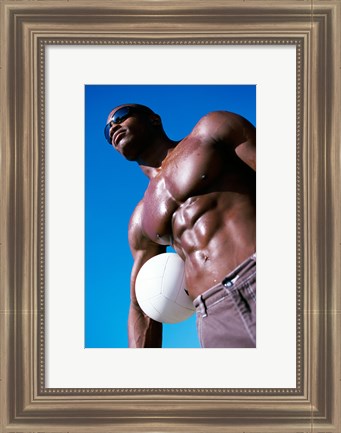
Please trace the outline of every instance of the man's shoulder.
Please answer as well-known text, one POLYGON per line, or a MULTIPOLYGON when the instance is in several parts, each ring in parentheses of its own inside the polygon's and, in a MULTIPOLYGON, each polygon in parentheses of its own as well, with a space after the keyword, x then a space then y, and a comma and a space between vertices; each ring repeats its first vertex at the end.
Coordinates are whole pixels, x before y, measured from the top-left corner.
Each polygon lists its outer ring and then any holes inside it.
POLYGON ((254 128, 248 120, 238 114, 227 111, 219 110, 217 111, 213 111, 208 113, 200 119, 193 129, 189 137, 195 137, 200 138, 202 143, 215 143, 229 139, 233 141, 235 139, 242 133, 246 133, 248 135, 253 132, 254 128))
POLYGON ((222 124, 227 125, 233 125, 242 122, 244 118, 238 114, 228 111, 219 110, 213 111, 208 113, 200 119, 193 129, 193 131, 197 129, 205 131, 206 127, 210 129, 222 124))
POLYGON ((221 111, 213 111, 208 113, 200 119, 194 127, 192 131, 188 137, 199 138, 201 143, 207 143, 214 142, 225 136, 230 131, 235 129, 240 122, 241 117, 237 114, 231 112, 225 111, 219 110, 221 111))
POLYGON ((142 214, 143 210, 143 198, 137 205, 134 210, 130 218, 129 224, 129 228, 132 226, 137 226, 135 225, 141 223, 142 214))
POLYGON ((143 201, 142 199, 137 205, 134 210, 130 218, 128 228, 128 236, 129 244, 134 247, 136 248, 140 241, 143 238, 142 223, 143 201))

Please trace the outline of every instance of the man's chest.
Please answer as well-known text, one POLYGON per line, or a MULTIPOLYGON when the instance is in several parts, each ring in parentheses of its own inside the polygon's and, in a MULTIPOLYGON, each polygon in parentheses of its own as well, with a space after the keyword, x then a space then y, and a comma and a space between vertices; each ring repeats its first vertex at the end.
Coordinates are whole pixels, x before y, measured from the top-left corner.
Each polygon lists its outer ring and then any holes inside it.
POLYGON ((144 196, 143 203, 142 221, 143 229, 148 236, 156 242, 163 243, 161 238, 166 236, 171 233, 172 222, 172 218, 175 212, 185 203, 193 197, 204 194, 218 183, 222 167, 221 159, 206 150, 188 145, 186 149, 176 148, 164 162, 157 175, 151 179, 144 196))

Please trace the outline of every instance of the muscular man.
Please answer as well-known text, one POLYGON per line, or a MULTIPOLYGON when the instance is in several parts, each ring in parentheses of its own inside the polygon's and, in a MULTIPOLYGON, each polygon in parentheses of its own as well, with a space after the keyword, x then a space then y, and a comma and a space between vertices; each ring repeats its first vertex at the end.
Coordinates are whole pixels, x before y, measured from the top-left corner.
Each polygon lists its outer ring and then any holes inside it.
POLYGON ((186 288, 196 308, 199 339, 202 347, 255 347, 256 341, 255 323, 256 269, 256 203, 255 199, 256 137, 255 127, 244 118, 234 113, 222 111, 212 112, 200 119, 190 134, 178 142, 170 140, 163 129, 160 117, 147 107, 139 104, 126 104, 114 108, 109 115, 105 129, 105 135, 110 144, 129 161, 136 161, 150 180, 143 198, 134 211, 129 224, 129 241, 134 260, 131 278, 131 304, 128 321, 129 347, 162 347, 162 324, 151 319, 143 313, 137 302, 135 294, 135 279, 142 265, 153 256, 164 252, 170 244, 185 262, 186 288))

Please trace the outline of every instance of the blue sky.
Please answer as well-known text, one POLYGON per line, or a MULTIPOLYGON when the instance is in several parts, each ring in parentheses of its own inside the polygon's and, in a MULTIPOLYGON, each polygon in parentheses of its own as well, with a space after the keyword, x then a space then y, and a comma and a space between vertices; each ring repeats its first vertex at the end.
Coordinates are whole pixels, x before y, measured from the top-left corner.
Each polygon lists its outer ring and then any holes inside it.
MULTIPOLYGON (((136 163, 127 161, 106 142, 103 132, 108 113, 116 106, 126 103, 140 103, 148 106, 161 116, 166 133, 172 140, 179 140, 189 134, 199 119, 210 111, 225 110, 239 113, 256 126, 256 86, 246 85, 85 85, 85 270, 85 348, 128 348, 127 321, 129 306, 129 286, 130 272, 133 262, 127 239, 127 230, 129 218, 136 205, 141 199, 148 184, 148 179, 140 170, 136 163)), ((195 323, 195 314, 189 319, 178 324, 164 325, 163 348, 194 348, 199 347, 195 323)))

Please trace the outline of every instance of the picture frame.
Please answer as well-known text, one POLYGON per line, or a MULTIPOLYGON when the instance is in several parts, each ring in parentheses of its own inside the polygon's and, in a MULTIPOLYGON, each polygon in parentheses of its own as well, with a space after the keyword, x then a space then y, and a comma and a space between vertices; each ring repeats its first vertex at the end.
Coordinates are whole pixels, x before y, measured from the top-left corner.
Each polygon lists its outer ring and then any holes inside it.
POLYGON ((84 0, 56 1, 4 0, 1 5, 1 126, 1 182, 2 186, 1 227, 1 423, 3 432, 182 432, 296 432, 311 431, 336 433, 341 430, 340 303, 340 50, 341 9, 339 0, 302 1, 298 0, 166 1, 99 1, 95 3, 84 0), (50 44, 71 45, 137 45, 187 44, 206 45, 230 44, 239 45, 296 45, 297 55, 297 349, 296 388, 284 389, 178 389, 90 389, 65 389, 45 388, 45 347, 45 182, 47 174, 44 169, 45 108, 44 48, 50 44))

